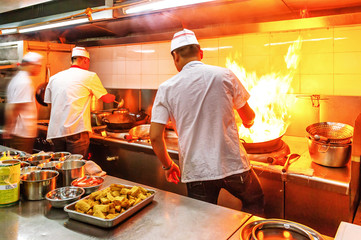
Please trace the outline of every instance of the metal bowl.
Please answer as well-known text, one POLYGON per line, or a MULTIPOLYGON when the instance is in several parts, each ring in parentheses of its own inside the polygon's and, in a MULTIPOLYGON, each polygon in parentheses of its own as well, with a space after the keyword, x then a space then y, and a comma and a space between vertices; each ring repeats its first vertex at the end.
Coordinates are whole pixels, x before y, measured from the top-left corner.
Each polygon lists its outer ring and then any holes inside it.
POLYGON ((82 178, 78 178, 71 182, 71 185, 75 187, 80 187, 84 189, 85 191, 85 195, 87 195, 93 192, 98 190, 103 184, 104 180, 104 178, 99 176, 86 176, 84 177, 87 180, 92 177, 98 179, 96 180, 100 180, 100 183, 96 185, 77 185, 76 183, 82 178))
POLYGON ((27 173, 33 172, 34 171, 41 170, 41 168, 37 166, 27 166, 29 167, 25 167, 21 168, 21 176, 27 173))
MULTIPOLYGON (((24 161, 20 161, 21 167, 21 168, 28 167, 31 165, 29 162, 24 161)), ((18 158, 18 160, 19 160, 19 159, 18 158)))
POLYGON ((56 188, 56 179, 59 174, 57 171, 49 170, 39 170, 37 171, 33 171, 22 175, 21 178, 21 190, 22 194, 26 199, 31 200, 40 200, 44 199, 46 194, 50 191, 56 188))
POLYGON ((50 203, 53 207, 58 208, 62 208, 67 205, 81 198, 81 197, 85 192, 84 188, 67 186, 65 187, 57 188, 47 193, 45 197, 50 203))
POLYGON ((71 155, 71 153, 69 152, 56 152, 51 154, 52 160, 53 161, 64 161, 67 157, 71 155))
POLYGON ((29 162, 32 166, 36 166, 42 163, 50 162, 51 158, 52 159, 51 155, 45 154, 43 155, 34 155, 30 157, 25 161, 29 162))
POLYGON ((47 170, 56 170, 56 165, 62 162, 60 161, 49 161, 51 162, 42 163, 37 166, 44 170, 46 169, 47 170))
POLYGON ((73 160, 82 160, 83 159, 83 155, 79 154, 71 154, 70 156, 66 157, 65 161, 66 159, 66 161, 73 160))

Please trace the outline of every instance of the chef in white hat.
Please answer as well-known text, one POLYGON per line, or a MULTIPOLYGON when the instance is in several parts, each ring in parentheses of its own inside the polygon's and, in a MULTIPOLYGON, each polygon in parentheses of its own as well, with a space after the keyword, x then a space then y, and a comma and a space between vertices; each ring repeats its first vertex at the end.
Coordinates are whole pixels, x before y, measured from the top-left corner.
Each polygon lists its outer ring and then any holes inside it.
POLYGON ((34 84, 31 78, 40 74, 43 60, 43 56, 34 52, 29 52, 24 55, 20 66, 20 70, 11 80, 7 88, 7 102, 5 112, 5 124, 3 137, 10 147, 29 153, 33 152, 34 139, 37 137, 37 109, 35 101, 35 95, 34 84))
POLYGON ((236 109, 242 120, 244 127, 249 128, 253 125, 255 114, 248 104, 249 94, 237 77, 228 69, 216 66, 207 65, 201 62, 203 53, 194 32, 187 29, 175 33, 171 42, 171 52, 175 66, 179 73, 163 83, 159 86, 152 109, 150 136, 153 149, 163 166, 167 180, 176 183, 180 181, 187 184, 188 196, 197 199, 216 204, 220 190, 224 188, 242 201, 242 210, 254 214, 263 215, 263 192, 257 176, 252 169, 245 150, 239 142, 238 131, 235 120, 234 109, 236 109), (169 120, 173 123, 178 135, 179 165, 172 160, 167 151, 166 142, 164 138, 164 129, 169 120))
POLYGON ((107 103, 115 101, 115 96, 107 92, 96 73, 89 71, 90 57, 89 53, 84 47, 75 47, 72 51, 72 64, 70 68, 60 72, 51 77, 45 91, 44 102, 51 104, 51 112, 47 135, 47 139, 51 139, 54 144, 55 151, 66 151, 75 154, 81 154, 86 158, 90 141, 89 134, 92 130, 91 126, 90 107, 91 99, 94 95, 98 99, 100 99, 107 103))

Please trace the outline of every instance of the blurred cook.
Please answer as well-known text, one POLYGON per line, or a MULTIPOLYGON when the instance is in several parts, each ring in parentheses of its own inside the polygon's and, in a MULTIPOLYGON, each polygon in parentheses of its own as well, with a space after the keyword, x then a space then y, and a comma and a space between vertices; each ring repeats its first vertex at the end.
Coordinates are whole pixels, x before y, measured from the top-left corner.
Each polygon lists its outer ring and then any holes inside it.
POLYGON ((92 132, 90 112, 91 99, 93 95, 97 98, 107 103, 115 101, 115 96, 107 92, 96 73, 88 71, 90 62, 89 52, 84 47, 75 47, 72 51, 72 64, 70 68, 60 72, 51 77, 47 86, 44 99, 45 102, 51 104, 51 112, 47 135, 47 139, 51 139, 54 144, 54 151, 66 151, 75 154, 81 154, 86 157, 90 141, 89 138, 89 132, 92 132))
POLYGON ((31 154, 33 150, 34 141, 37 135, 37 109, 35 101, 35 95, 34 84, 31 78, 40 74, 43 58, 43 56, 34 52, 28 52, 23 58, 20 66, 20 70, 11 80, 7 88, 7 102, 5 110, 5 126, 3 136, 9 146, 15 149, 27 152, 31 154))

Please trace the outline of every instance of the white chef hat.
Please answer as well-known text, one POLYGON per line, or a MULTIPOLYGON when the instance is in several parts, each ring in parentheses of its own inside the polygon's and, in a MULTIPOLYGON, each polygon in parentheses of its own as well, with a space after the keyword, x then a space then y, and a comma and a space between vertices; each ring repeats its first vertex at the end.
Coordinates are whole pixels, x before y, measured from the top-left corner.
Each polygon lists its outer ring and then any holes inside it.
POLYGON ((84 47, 74 47, 72 50, 72 57, 80 56, 83 57, 90 58, 89 53, 84 47))
POLYGON ((196 37, 194 32, 190 30, 186 29, 183 29, 183 30, 176 33, 175 33, 171 42, 171 52, 176 49, 187 45, 195 44, 199 45, 199 44, 196 37))
POLYGON ((29 52, 27 53, 23 56, 22 63, 26 62, 34 64, 41 65, 42 63, 43 56, 37 53, 33 52, 29 52))

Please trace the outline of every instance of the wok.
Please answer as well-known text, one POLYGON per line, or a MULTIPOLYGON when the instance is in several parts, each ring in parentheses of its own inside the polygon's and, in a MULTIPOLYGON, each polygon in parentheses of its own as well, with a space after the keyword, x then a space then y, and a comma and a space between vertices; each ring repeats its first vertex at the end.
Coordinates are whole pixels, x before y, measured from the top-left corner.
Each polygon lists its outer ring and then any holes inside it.
POLYGON ((280 139, 282 138, 284 134, 278 137, 278 138, 263 142, 248 143, 244 142, 245 141, 241 139, 243 145, 245 149, 248 154, 253 154, 270 153, 278 150, 282 147, 283 143, 284 142, 280 139))
POLYGON ((38 86, 36 90, 36 94, 35 96, 38 103, 44 106, 48 106, 48 104, 44 102, 45 89, 46 89, 48 83, 47 82, 43 82, 45 83, 42 83, 38 86))
POLYGON ((112 114, 103 118, 103 122, 107 125, 108 129, 114 130, 118 130, 129 129, 133 127, 135 123, 136 120, 134 116, 130 115, 128 109, 122 108, 121 109, 115 110, 112 113, 112 114))

